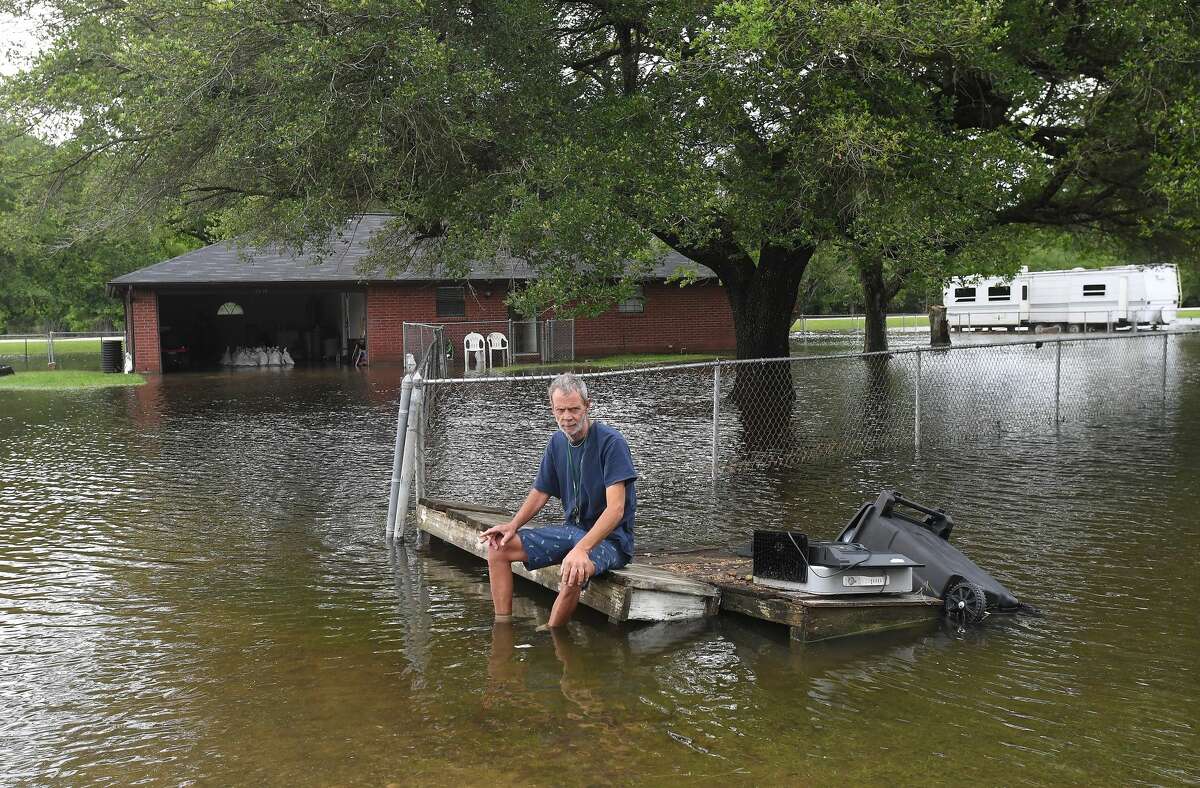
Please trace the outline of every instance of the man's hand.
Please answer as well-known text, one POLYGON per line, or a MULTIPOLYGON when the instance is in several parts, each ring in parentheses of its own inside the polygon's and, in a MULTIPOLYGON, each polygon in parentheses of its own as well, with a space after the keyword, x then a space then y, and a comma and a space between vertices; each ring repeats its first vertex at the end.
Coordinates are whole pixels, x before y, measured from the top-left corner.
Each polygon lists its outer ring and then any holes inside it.
POLYGON ((567 586, 582 586, 595 572, 595 566, 588 556, 588 552, 581 547, 577 546, 570 551, 561 563, 561 575, 562 583, 567 586))
POLYGON ((490 549, 497 550, 506 544, 518 530, 518 526, 514 520, 509 522, 490 528, 481 533, 477 540, 480 542, 487 542, 490 549))

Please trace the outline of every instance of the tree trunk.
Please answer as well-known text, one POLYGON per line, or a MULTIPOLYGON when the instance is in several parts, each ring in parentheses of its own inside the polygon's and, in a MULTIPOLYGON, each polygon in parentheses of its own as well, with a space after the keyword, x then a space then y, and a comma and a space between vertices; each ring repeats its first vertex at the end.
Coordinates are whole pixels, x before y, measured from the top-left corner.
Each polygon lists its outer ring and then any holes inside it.
POLYGON ((801 258, 772 265, 760 264, 747 275, 724 282, 733 315, 737 359, 765 358, 781 358, 790 356, 789 334, 800 281, 811 253, 801 258))
POLYGON ((887 322, 887 313, 890 300, 889 290, 884 280, 882 262, 877 256, 859 261, 858 270, 864 298, 864 352, 888 351, 887 322))
MULTIPOLYGON (((765 247, 760 253, 758 265, 741 265, 725 284, 733 316, 738 359, 787 359, 790 355, 789 333, 799 285, 814 250, 785 250, 765 247)), ((793 369, 788 360, 738 366, 730 397, 742 408, 748 443, 757 446, 786 434, 795 395, 792 379, 793 369)))

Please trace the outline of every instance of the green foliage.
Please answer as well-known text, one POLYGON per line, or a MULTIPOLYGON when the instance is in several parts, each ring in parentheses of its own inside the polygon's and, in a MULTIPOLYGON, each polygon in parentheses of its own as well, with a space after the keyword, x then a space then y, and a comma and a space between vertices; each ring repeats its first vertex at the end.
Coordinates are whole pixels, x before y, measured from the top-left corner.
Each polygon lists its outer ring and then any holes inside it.
POLYGON ((27 173, 38 171, 54 154, 53 147, 23 135, 11 134, 0 147, 0 239, 0 263, 4 271, 4 287, 0 291, 0 333, 54 330, 88 330, 103 326, 120 326, 123 319, 123 305, 106 294, 106 283, 119 275, 193 249, 197 242, 169 229, 126 226, 103 233, 80 236, 72 225, 79 215, 77 197, 63 190, 50 206, 34 201, 27 173))
POLYGON ((49 0, 55 23, 52 46, 32 71, 9 82, 3 104, 25 125, 67 118, 73 131, 56 149, 50 190, 75 189, 93 227, 167 220, 210 221, 220 234, 321 246, 331 225, 360 210, 384 208, 400 215, 369 265, 439 266, 451 276, 473 261, 524 257, 545 275, 511 303, 527 315, 549 307, 588 314, 627 292, 626 259, 638 273, 666 245, 715 270, 731 292, 741 353, 776 351, 806 265, 829 277, 830 293, 842 279, 874 276, 891 298, 965 270, 1015 271, 1028 226, 1083 230, 1188 253, 1194 243, 1200 181, 1196 104, 1200 47, 1195 10, 1184 0, 1054 4, 1033 0, 852 0, 665 0, 661 2, 324 2, 298 6, 265 1, 131 0, 105 5, 49 0))

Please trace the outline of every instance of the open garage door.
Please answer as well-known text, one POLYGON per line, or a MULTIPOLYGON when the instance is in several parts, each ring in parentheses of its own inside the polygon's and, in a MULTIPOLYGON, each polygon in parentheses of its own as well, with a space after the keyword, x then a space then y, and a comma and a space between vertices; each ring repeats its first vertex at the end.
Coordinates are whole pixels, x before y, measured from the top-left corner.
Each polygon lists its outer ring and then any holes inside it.
POLYGON ((365 296, 363 292, 342 290, 222 289, 200 291, 158 292, 159 330, 164 371, 217 368, 226 349, 265 347, 286 348, 297 364, 337 363, 348 359, 365 335, 365 296))

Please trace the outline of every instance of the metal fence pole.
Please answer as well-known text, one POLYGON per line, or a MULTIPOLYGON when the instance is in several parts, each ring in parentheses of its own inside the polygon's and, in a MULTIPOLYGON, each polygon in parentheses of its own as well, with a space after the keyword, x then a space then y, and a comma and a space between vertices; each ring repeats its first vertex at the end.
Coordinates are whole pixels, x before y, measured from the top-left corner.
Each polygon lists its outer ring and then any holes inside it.
POLYGON ((719 403, 721 383, 720 366, 720 360, 714 364, 713 372, 712 430, 712 445, 711 468, 712 481, 716 482, 717 474, 719 443, 719 403))
POLYGON ((1161 399, 1163 415, 1165 419, 1166 407, 1166 393, 1167 373, 1168 335, 1162 334, 1162 341, 1161 386, 1161 399))
POLYGON ((431 386, 428 392, 422 392, 419 415, 416 424, 415 471, 415 485, 416 499, 418 503, 426 494, 425 458, 426 424, 428 408, 433 389, 431 386))
POLYGON ((1055 420, 1056 432, 1060 423, 1060 410, 1061 366, 1061 354, 1062 340, 1056 341, 1055 393, 1055 420))
POLYGON ((404 447, 396 514, 395 535, 402 538, 404 535, 407 512, 415 474, 416 453, 419 441, 417 434, 418 426, 422 417, 423 379, 419 371, 414 373, 409 416, 404 447))
POLYGON ((915 395, 914 424, 914 448, 919 450, 921 441, 921 391, 922 369, 922 351, 918 348, 916 354, 916 368, 915 395))
POLYGON ((394 535, 405 440, 407 428, 413 383, 413 376, 410 372, 403 378, 397 418, 397 423, 389 500, 389 506, 386 524, 385 535, 389 539, 394 535))

